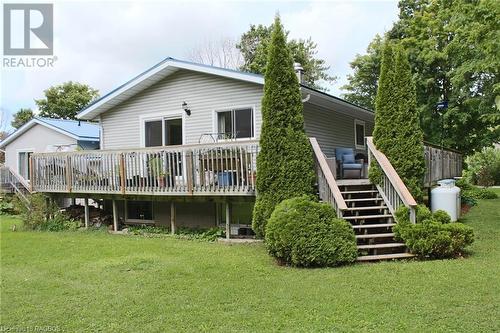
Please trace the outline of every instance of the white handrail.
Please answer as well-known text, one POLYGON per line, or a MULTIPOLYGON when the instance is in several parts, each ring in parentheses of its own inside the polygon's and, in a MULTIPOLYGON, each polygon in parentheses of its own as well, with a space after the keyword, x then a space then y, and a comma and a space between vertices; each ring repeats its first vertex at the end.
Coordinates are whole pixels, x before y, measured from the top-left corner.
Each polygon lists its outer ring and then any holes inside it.
POLYGON ((373 137, 366 137, 369 154, 373 155, 384 174, 383 184, 376 184, 390 210, 393 215, 399 206, 398 199, 407 207, 410 209, 410 219, 412 223, 415 223, 415 210, 417 203, 400 177, 390 162, 385 154, 378 150, 373 142, 373 137))
POLYGON ((338 217, 342 217, 344 211, 348 208, 346 204, 339 188, 335 180, 334 176, 318 143, 315 137, 309 138, 313 150, 317 165, 318 184, 320 196, 322 200, 330 203, 336 209, 338 217))

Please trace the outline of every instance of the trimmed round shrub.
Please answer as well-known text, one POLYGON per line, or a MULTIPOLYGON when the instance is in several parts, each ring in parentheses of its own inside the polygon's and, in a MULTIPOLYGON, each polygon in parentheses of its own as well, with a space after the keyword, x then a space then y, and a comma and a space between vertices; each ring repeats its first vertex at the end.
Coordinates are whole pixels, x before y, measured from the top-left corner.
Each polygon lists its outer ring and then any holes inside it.
POLYGON ((301 267, 330 267, 353 262, 357 257, 357 251, 355 235, 350 224, 344 220, 337 218, 335 210, 329 204, 314 202, 308 196, 303 196, 285 200, 276 206, 267 224, 266 229, 265 243, 270 254, 283 264, 301 267))
POLYGON ((408 213, 408 208, 403 206, 397 210, 395 216, 398 223, 394 227, 395 238, 404 242, 410 251, 420 257, 429 258, 446 258, 455 257, 463 254, 467 246, 471 245, 474 240, 474 236, 473 229, 469 226, 459 223, 450 223, 450 217, 446 212, 438 210, 433 214, 427 213, 426 208, 419 206, 417 210, 417 223, 413 224, 409 222, 408 213))

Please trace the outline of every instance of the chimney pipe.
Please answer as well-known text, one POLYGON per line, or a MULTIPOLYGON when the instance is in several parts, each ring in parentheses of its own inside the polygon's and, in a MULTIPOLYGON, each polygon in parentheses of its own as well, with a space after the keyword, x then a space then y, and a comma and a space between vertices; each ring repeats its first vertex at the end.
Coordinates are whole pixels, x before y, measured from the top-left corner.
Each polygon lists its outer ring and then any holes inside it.
POLYGON ((300 85, 301 84, 303 83, 303 74, 304 70, 300 63, 296 62, 295 64, 294 62, 294 70, 297 76, 300 85))

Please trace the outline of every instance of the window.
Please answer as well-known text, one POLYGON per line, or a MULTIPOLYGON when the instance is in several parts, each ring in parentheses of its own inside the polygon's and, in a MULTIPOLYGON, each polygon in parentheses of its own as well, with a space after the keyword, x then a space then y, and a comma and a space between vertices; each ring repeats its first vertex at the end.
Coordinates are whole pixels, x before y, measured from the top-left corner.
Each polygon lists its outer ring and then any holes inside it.
POLYGON ((133 221, 137 220, 152 221, 153 219, 153 205, 151 201, 127 201, 127 220, 133 221))
POLYGON ((18 172, 24 179, 29 180, 30 174, 30 168, 29 159, 33 152, 29 151, 25 151, 27 152, 19 152, 18 155, 18 172))
POLYGON ((365 147, 365 124, 364 122, 359 120, 355 120, 355 145, 357 149, 364 149, 365 147))
POLYGON ((254 136, 253 119, 253 109, 249 108, 243 109, 236 109, 225 111, 217 112, 217 132, 225 138, 251 138, 254 136))
POLYGON ((161 119, 150 120, 144 121, 144 141, 145 147, 165 146, 172 145, 180 145, 183 143, 182 122, 182 118, 159 118, 161 119))

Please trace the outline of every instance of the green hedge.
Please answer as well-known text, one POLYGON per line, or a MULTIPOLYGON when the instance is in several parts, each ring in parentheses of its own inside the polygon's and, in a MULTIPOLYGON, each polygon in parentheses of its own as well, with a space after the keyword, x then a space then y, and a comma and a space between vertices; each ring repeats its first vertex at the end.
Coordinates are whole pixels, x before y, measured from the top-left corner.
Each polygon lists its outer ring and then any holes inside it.
POLYGON ((427 207, 420 205, 417 208, 417 224, 412 224, 409 220, 409 212, 407 207, 400 207, 396 212, 395 216, 398 223, 393 229, 395 233, 395 238, 404 242, 411 252, 422 258, 448 258, 462 255, 465 251, 466 247, 472 244, 474 240, 474 236, 473 229, 469 226, 459 223, 450 223, 450 217, 445 211, 438 211, 432 214, 427 207))
POLYGON ((277 206, 267 224, 265 242, 269 253, 282 263, 294 266, 305 267, 329 267, 354 262, 357 257, 357 250, 355 236, 350 223, 336 217, 335 211, 330 205, 313 201, 306 196, 285 200, 277 206))

